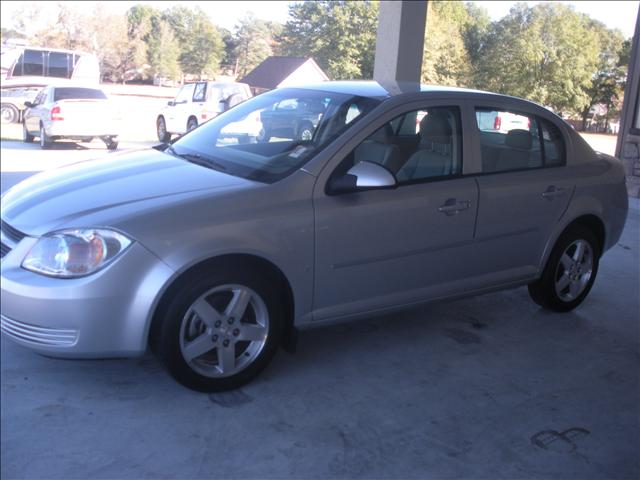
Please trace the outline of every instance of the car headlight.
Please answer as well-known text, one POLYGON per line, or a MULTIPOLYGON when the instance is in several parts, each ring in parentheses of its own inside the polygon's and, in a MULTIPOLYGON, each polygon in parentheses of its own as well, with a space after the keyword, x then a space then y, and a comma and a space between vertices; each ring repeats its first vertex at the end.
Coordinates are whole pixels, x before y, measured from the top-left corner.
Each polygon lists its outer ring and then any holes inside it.
POLYGON ((116 259, 133 242, 122 234, 114 231, 103 229, 74 229, 50 233, 41 237, 31 249, 22 262, 22 267, 33 272, 51 276, 69 278, 83 276, 96 272, 116 259))

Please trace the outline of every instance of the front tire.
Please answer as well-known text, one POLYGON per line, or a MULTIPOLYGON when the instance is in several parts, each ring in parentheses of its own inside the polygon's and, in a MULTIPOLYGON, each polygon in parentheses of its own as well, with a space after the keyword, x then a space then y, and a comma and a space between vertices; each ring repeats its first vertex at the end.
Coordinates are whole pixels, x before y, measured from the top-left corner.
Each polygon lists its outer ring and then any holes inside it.
POLYGON ((256 139, 258 143, 268 143, 271 137, 271 135, 269 131, 263 127, 258 134, 258 135, 256 139))
POLYGON ((312 124, 310 123, 303 123, 299 128, 297 137, 299 141, 311 141, 313 138, 314 129, 312 124))
POLYGON ((157 136, 159 141, 163 143, 168 143, 171 139, 171 134, 167 132, 166 122, 163 116, 159 116, 156 123, 157 129, 157 136))
POLYGON ((189 388, 203 392, 224 391, 240 387, 250 381, 263 370, 275 354, 282 336, 283 320, 276 283, 259 276, 257 272, 244 268, 231 268, 213 272, 202 272, 184 283, 172 296, 168 304, 158 319, 160 323, 152 338, 154 350, 177 381, 189 388))
POLYGON ((583 302, 593 285, 598 271, 601 249, 595 234, 590 230, 580 225, 574 225, 561 235, 553 249, 540 279, 528 286, 530 296, 536 303, 544 308, 560 312, 566 312, 574 309, 583 302))

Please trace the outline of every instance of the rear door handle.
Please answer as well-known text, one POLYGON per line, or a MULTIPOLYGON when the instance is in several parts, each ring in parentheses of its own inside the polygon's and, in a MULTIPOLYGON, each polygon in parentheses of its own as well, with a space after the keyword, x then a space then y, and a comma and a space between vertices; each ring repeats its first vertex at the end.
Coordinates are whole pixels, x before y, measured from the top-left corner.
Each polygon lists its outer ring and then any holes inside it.
POLYGON ((542 193, 542 197, 552 200, 556 197, 564 195, 566 192, 566 188, 558 187, 552 185, 547 188, 547 190, 542 193))
POLYGON ((452 198, 453 199, 448 199, 445 203, 438 208, 438 211, 449 216, 457 215, 456 214, 463 210, 469 209, 471 205, 471 202, 466 200, 464 201, 458 201, 452 198))

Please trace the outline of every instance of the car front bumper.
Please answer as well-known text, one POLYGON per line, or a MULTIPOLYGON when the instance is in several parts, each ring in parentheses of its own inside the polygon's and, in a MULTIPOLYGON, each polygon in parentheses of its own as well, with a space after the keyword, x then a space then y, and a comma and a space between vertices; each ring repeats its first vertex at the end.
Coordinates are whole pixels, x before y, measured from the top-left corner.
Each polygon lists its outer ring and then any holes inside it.
POLYGON ((104 269, 89 276, 73 279, 61 279, 44 276, 23 269, 20 265, 25 255, 38 239, 26 237, 2 258, 0 269, 1 318, 0 323, 2 334, 14 341, 40 353, 57 357, 99 358, 136 356, 145 352, 151 316, 161 291, 174 272, 147 249, 135 242, 115 261, 104 269))

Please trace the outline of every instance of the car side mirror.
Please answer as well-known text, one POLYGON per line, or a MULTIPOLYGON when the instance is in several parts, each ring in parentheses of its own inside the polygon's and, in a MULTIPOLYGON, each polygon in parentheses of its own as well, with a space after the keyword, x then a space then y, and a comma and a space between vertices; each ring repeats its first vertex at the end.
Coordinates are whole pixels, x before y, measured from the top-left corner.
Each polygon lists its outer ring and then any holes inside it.
POLYGON ((167 102, 167 105, 170 106, 175 106, 176 102, 175 104, 175 101, 171 100, 167 102))
POLYGON ((337 194, 376 189, 388 189, 397 187, 397 181, 393 174, 385 167, 376 163, 366 161, 362 161, 350 168, 345 175, 334 178, 329 181, 328 190, 328 194, 337 194))
POLYGON ((28 101, 25 101, 24 103, 25 107, 29 108, 33 108, 35 106, 32 102, 28 101))

